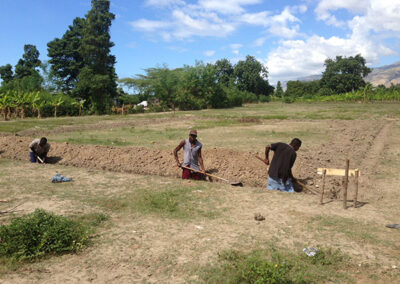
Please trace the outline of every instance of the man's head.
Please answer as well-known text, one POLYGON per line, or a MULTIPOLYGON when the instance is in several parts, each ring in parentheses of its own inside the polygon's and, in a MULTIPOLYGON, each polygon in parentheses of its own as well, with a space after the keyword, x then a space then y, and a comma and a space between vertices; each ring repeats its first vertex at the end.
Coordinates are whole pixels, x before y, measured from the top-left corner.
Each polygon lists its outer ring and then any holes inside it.
POLYGON ((47 142, 47 138, 43 137, 40 139, 40 141, 39 145, 43 147, 44 146, 45 146, 47 142))
POLYGON ((296 152, 297 151, 298 151, 301 146, 302 142, 299 138, 294 138, 290 143, 290 144, 296 152))
POLYGON ((189 133, 189 140, 192 144, 193 143, 196 141, 197 135, 197 130, 191 130, 189 133))

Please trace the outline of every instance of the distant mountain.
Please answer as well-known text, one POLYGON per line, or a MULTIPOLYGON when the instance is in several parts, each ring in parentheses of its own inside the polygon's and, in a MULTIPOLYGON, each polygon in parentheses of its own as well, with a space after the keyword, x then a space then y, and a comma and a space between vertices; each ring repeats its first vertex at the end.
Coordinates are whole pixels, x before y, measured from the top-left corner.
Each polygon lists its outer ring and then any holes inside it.
POLYGON ((392 84, 390 83, 396 84, 400 84, 400 62, 399 62, 392 64, 372 69, 374 70, 364 79, 368 82, 370 82, 375 86, 382 84, 388 87, 392 84))
MULTIPOLYGON (((382 84, 388 87, 392 84, 400 84, 400 62, 398 62, 393 64, 375 68, 372 68, 372 72, 364 79, 368 82, 371 82, 373 86, 377 86, 382 84)), ((321 79, 322 75, 309 75, 311 76, 301 77, 296 80, 307 82, 321 79)), ((284 90, 286 89, 287 81, 281 83, 284 90)))

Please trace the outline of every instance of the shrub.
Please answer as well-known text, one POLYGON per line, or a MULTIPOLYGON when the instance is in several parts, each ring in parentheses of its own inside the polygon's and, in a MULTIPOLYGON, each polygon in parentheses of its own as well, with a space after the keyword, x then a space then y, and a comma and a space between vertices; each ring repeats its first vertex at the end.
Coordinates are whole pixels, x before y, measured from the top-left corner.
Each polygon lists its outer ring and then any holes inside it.
POLYGON ((267 102, 270 102, 270 96, 262 95, 260 95, 259 100, 261 102, 265 102, 263 103, 267 102))
POLYGON ((47 254, 59 254, 67 252, 75 252, 82 248, 88 240, 89 232, 78 222, 62 216, 58 216, 41 209, 36 209, 34 212, 15 219, 8 225, 2 225, 0 228, 0 256, 3 256, 20 260, 30 260, 38 258, 47 254))
POLYGON ((342 265, 348 262, 348 258, 339 251, 328 248, 324 248, 318 247, 319 251, 314 257, 309 257, 303 253, 297 254, 287 250, 279 249, 273 245, 267 249, 257 249, 246 253, 236 250, 231 250, 223 251, 219 256, 219 262, 206 266, 200 274, 201 279, 208 283, 302 283, 319 283, 346 278, 339 270, 342 265))

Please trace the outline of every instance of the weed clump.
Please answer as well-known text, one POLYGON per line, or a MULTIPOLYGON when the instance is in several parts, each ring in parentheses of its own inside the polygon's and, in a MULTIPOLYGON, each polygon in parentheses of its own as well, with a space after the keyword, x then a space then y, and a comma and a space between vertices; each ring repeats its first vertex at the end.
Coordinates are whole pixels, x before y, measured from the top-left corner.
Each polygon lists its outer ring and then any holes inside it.
POLYGON ((0 226, 0 256, 17 260, 33 260, 49 254, 60 254, 68 252, 75 252, 81 249, 87 242, 89 238, 89 230, 84 226, 82 222, 76 221, 69 218, 53 214, 41 209, 36 209, 33 213, 24 215, 15 219, 8 225, 4 225, 0 226))
POLYGON ((300 283, 318 283, 347 277, 338 272, 339 265, 347 260, 347 257, 339 251, 319 248, 318 253, 313 257, 306 256, 305 254, 294 254, 288 251, 271 247, 272 248, 254 250, 247 253, 235 250, 230 250, 222 252, 219 256, 219 261, 207 267, 203 268, 200 277, 205 283, 277 283, 281 284, 300 283))

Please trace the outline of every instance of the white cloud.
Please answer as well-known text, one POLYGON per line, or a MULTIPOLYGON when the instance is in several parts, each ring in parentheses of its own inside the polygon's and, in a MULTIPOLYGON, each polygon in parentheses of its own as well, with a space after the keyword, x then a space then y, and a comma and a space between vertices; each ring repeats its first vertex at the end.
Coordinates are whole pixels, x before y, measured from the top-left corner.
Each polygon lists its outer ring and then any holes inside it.
POLYGON ((269 53, 265 63, 268 67, 271 82, 291 80, 301 77, 322 73, 324 69, 324 61, 328 58, 334 58, 338 55, 349 56, 353 56, 359 54, 366 58, 367 62, 371 62, 376 63, 382 54, 390 54, 392 51, 379 44, 375 44, 373 40, 367 41, 360 41, 356 38, 352 37, 348 38, 333 37, 327 38, 315 35, 305 40, 292 40, 282 41, 278 48, 269 53))
POLYGON ((324 69, 324 61, 328 58, 334 58, 339 55, 348 56, 353 56, 360 53, 366 60, 368 65, 377 64, 382 56, 393 55, 398 53, 384 45, 382 39, 395 37, 400 38, 400 1, 388 0, 321 0, 315 11, 319 19, 330 25, 349 27, 350 33, 346 36, 341 38, 336 36, 328 37, 317 35, 313 35, 301 40, 282 40, 277 47, 269 53, 265 61, 268 68, 271 82, 291 80, 301 77, 316 74, 321 74, 324 69), (340 19, 336 18, 335 12, 340 9, 344 9, 353 14, 353 18, 347 22, 340 19))
POLYGON ((130 23, 131 26, 136 29, 142 30, 148 32, 154 31, 155 30, 162 29, 166 28, 169 24, 165 22, 159 21, 154 21, 145 19, 141 19, 130 23))
POLYGON ((307 10, 307 6, 294 6, 292 7, 286 6, 280 14, 272 15, 272 13, 268 11, 264 11, 256 13, 247 13, 242 15, 240 19, 244 23, 266 27, 269 34, 280 37, 285 38, 293 38, 301 35, 299 32, 299 25, 298 25, 301 21, 296 17, 292 14, 298 12, 303 13, 307 10))
POLYGON ((209 51, 205 51, 203 54, 208 57, 210 57, 214 55, 215 54, 215 50, 207 50, 209 51))
POLYGON ((185 2, 181 0, 148 0, 144 3, 148 6, 163 7, 174 5, 181 5, 185 4, 185 2))
POLYGON ((211 21, 205 18, 196 18, 186 14, 181 10, 173 10, 173 17, 175 21, 174 28, 171 34, 174 38, 182 39, 189 38, 193 36, 203 36, 224 37, 235 30, 235 26, 233 24, 229 23, 211 21))
POLYGON ((246 5, 258 4, 262 2, 262 0, 199 0, 199 5, 203 8, 207 10, 214 11, 218 12, 222 14, 239 14, 244 12, 246 10, 242 7, 246 5))
POLYGON ((232 53, 234 53, 236 55, 240 54, 239 53, 239 49, 243 47, 243 45, 241 44, 236 43, 234 44, 230 44, 230 49, 231 47, 232 53))
POLYGON ((263 46, 265 42, 267 39, 266 37, 262 37, 257 39, 253 42, 252 46, 258 47, 263 46))

